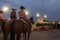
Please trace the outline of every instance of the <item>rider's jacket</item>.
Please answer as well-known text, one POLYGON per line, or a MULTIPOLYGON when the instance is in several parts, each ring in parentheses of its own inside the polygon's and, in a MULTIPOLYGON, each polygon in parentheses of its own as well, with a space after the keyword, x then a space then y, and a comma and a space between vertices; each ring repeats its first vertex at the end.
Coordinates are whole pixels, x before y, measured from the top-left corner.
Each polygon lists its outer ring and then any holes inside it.
POLYGON ((10 19, 13 20, 11 19, 16 19, 16 11, 12 11, 10 14, 10 19))
POLYGON ((18 14, 19 18, 19 19, 27 17, 26 16, 25 11, 24 10, 20 10, 18 14))

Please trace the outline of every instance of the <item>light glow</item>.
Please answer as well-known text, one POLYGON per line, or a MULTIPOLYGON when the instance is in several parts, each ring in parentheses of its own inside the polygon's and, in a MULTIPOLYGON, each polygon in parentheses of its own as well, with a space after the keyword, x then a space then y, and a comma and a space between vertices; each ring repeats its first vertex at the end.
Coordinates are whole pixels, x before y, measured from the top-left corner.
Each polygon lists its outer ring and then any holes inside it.
POLYGON ((44 18, 47 18, 47 15, 44 15, 44 18))
POLYGON ((40 15, 41 14, 37 13, 36 16, 39 17, 40 15))
POLYGON ((26 15, 28 15, 30 13, 27 11, 25 11, 26 15))
POLYGON ((2 9, 3 12, 7 12, 9 10, 8 6, 3 6, 2 9))

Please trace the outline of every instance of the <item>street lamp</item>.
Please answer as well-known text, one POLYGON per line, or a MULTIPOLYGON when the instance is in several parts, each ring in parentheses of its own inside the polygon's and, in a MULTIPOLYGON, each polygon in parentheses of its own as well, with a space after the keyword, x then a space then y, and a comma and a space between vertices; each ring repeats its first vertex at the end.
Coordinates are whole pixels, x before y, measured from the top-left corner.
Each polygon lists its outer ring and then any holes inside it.
POLYGON ((47 15, 44 15, 44 18, 47 18, 47 15))
POLYGON ((37 19, 37 23, 39 20, 39 18, 40 14, 38 12, 36 15, 37 19))
POLYGON ((29 12, 27 11, 25 11, 26 16, 28 16, 29 12))
POLYGON ((9 9, 9 7, 7 6, 3 6, 2 9, 3 12, 7 12, 9 9))
POLYGON ((40 15, 41 14, 37 13, 36 16, 39 17, 40 15))
POLYGON ((46 22, 47 15, 44 15, 44 19, 46 22))
POLYGON ((29 15, 29 11, 25 11, 26 17, 29 18, 28 15, 29 15))

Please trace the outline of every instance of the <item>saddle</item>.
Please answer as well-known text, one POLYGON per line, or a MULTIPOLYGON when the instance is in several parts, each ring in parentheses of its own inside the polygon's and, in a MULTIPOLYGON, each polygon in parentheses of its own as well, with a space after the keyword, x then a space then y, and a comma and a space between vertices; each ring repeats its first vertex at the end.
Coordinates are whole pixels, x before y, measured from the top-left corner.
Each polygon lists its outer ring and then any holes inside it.
POLYGON ((28 24, 28 21, 23 19, 19 19, 26 24, 28 24))

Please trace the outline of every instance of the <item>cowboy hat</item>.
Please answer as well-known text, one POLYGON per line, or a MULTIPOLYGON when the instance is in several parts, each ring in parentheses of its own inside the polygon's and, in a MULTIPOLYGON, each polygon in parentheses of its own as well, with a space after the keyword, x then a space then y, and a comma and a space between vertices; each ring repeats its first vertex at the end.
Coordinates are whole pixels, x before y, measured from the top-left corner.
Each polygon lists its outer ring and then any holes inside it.
POLYGON ((12 10, 16 10, 16 8, 12 8, 12 10))
POLYGON ((23 6, 21 6, 20 9, 25 9, 25 7, 23 6))

